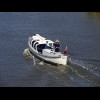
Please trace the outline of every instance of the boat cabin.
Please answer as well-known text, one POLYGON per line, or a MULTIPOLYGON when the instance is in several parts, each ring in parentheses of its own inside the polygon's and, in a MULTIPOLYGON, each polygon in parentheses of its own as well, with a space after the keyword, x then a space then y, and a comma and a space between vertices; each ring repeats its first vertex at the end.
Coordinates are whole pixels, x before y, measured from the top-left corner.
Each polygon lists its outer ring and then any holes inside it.
POLYGON ((60 52, 59 45, 58 44, 54 44, 56 43, 52 41, 40 36, 41 35, 36 34, 36 36, 34 36, 31 38, 30 45, 37 51, 41 54, 43 53, 43 49, 49 49, 50 51, 59 52, 60 52))

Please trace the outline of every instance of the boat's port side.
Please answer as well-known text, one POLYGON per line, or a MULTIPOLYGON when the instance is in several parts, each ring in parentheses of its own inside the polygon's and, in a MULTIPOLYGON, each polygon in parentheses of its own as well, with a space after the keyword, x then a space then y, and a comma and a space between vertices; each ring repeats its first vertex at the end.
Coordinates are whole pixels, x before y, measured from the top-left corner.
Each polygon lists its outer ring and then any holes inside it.
POLYGON ((30 52, 36 57, 38 58, 38 59, 51 64, 57 65, 61 64, 62 65, 66 65, 67 63, 67 56, 62 54, 60 51, 56 51, 55 49, 56 47, 55 46, 59 44, 56 44, 56 42, 54 48, 53 45, 54 42, 50 40, 47 40, 47 39, 43 37, 43 38, 39 35, 35 34, 37 35, 31 37, 30 39, 29 37, 28 43, 30 52))
POLYGON ((54 65, 56 65, 56 66, 60 64, 57 63, 53 63, 55 62, 48 61, 39 56, 34 52, 34 54, 29 48, 30 53, 38 59, 44 62, 54 65))

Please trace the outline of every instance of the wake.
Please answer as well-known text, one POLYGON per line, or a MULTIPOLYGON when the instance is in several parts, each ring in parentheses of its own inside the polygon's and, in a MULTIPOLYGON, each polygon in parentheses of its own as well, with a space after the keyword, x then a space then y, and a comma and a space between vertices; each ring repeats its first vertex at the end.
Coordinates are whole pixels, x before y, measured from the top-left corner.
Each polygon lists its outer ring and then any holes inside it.
POLYGON ((85 59, 87 60, 83 59, 78 58, 80 59, 73 57, 70 56, 68 60, 69 64, 70 65, 74 65, 84 69, 92 73, 92 74, 96 74, 95 75, 100 77, 100 73, 99 64, 98 66, 94 64, 89 62, 90 60, 85 59))

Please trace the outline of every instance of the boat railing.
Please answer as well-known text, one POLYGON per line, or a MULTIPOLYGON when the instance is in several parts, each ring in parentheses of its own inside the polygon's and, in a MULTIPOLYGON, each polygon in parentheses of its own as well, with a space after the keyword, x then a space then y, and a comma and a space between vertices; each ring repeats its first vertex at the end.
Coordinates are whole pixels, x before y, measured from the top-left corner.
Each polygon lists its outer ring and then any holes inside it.
POLYGON ((44 40, 46 39, 38 34, 35 35, 42 40, 44 40))

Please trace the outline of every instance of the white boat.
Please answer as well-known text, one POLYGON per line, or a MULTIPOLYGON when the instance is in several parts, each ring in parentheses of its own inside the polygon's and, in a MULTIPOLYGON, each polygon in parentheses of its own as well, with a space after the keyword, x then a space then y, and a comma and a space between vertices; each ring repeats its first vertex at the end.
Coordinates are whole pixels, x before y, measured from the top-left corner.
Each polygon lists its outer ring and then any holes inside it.
POLYGON ((54 44, 54 42, 41 36, 38 34, 35 35, 31 37, 29 37, 28 42, 29 49, 33 56, 34 56, 40 60, 50 64, 59 65, 67 65, 67 60, 68 56, 63 54, 58 50, 59 51, 55 51, 54 44))

